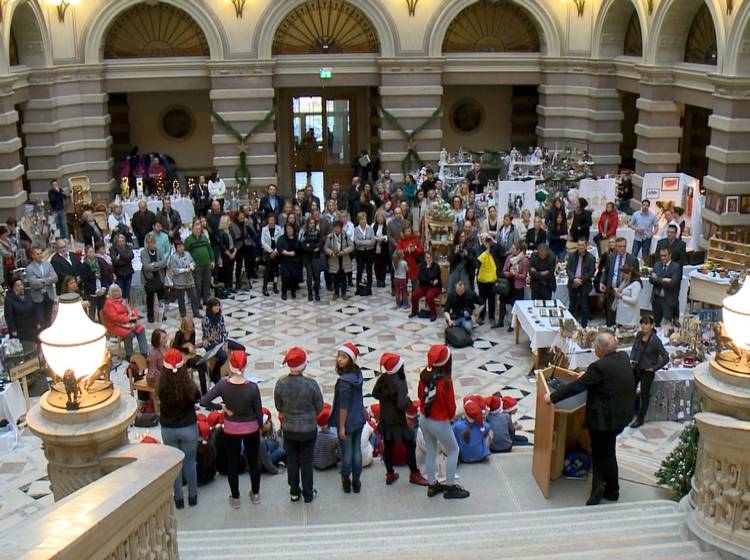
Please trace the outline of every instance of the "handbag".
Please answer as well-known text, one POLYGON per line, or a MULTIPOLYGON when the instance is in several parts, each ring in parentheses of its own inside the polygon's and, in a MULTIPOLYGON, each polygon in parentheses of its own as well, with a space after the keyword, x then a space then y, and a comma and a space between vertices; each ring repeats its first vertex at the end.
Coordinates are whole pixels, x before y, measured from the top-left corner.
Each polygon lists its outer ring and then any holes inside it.
POLYGON ((497 280, 495 287, 495 291, 497 295, 501 297, 505 297, 509 294, 511 290, 511 286, 510 281, 506 278, 502 277, 497 280))

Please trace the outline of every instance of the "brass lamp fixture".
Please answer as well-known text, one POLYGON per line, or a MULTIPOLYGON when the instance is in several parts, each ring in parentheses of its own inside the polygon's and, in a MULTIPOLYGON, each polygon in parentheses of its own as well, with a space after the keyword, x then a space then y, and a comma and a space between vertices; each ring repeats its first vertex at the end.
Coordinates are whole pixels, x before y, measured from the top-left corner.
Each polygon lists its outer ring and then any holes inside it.
POLYGON ((574 5, 576 6, 577 10, 578 17, 582 17, 584 13, 585 5, 585 0, 573 0, 574 5))
POLYGON ((64 23, 66 13, 68 9, 71 5, 78 5, 80 2, 80 0, 49 0, 52 5, 56 6, 57 9, 58 19, 60 23, 64 23))
POLYGON ((418 4, 419 0, 406 0, 409 16, 415 16, 415 12, 417 4, 418 4))
POLYGON ((715 360, 718 364, 735 373, 750 375, 750 275, 745 280, 743 286, 737 293, 726 297, 723 302, 723 323, 719 330, 715 360))
POLYGON ((246 0, 224 0, 227 1, 231 1, 231 2, 235 9, 236 18, 240 20, 243 16, 243 13, 246 2, 246 0))
POLYGON ((72 411, 96 405, 105 401, 113 394, 113 386, 109 376, 111 362, 106 346, 106 331, 104 327, 90 320, 83 308, 80 296, 76 294, 62 294, 59 299, 59 305, 57 315, 51 326, 40 333, 41 349, 51 372, 52 379, 48 402, 54 406, 72 411))

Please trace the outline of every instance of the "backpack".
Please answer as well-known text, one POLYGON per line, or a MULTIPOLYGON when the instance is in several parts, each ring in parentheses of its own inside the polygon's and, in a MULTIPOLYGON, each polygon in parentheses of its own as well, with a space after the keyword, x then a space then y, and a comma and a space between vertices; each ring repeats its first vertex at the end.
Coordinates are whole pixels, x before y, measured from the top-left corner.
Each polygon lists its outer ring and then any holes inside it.
POLYGON ((446 328, 445 333, 445 343, 450 346, 456 348, 461 348, 473 346, 473 341, 470 334, 463 328, 455 326, 446 328))

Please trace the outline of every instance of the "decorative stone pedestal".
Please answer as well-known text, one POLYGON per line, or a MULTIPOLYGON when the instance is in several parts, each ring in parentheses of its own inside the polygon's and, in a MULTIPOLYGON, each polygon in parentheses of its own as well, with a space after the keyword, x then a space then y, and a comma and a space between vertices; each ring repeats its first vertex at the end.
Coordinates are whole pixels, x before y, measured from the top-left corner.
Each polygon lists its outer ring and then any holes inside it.
POLYGON ((712 361, 695 369, 695 387, 700 392, 702 412, 695 417, 700 434, 697 462, 689 499, 691 510, 688 517, 688 527, 697 538, 717 549, 727 558, 750 558, 750 376, 735 373, 712 361))
POLYGON ((108 452, 128 443, 127 430, 137 412, 137 403, 133 397, 122 394, 116 387, 110 398, 100 404, 76 411, 70 411, 53 406, 49 402, 49 392, 44 394, 37 405, 27 413, 27 423, 32 432, 43 440, 45 455, 48 461, 48 472, 54 497, 57 501, 105 475, 100 463, 100 458, 108 452))

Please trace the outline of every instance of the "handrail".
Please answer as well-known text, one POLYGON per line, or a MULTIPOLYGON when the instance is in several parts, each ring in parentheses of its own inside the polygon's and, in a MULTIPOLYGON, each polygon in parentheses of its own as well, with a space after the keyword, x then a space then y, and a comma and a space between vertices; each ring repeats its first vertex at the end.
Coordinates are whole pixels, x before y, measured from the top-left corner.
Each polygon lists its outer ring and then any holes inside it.
POLYGON ((67 560, 115 560, 147 557, 155 559, 174 560, 178 558, 175 515, 172 500, 172 487, 184 457, 181 451, 168 446, 151 444, 130 444, 114 450, 101 458, 100 462, 107 475, 82 488, 34 516, 5 531, 0 536, 0 560, 40 560, 44 559, 67 560))

